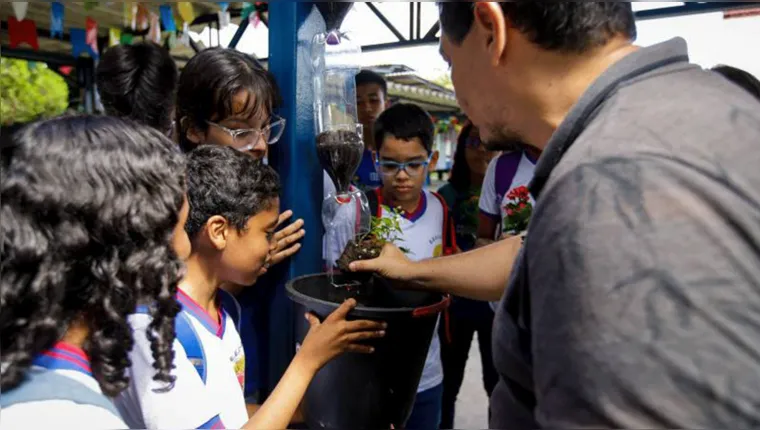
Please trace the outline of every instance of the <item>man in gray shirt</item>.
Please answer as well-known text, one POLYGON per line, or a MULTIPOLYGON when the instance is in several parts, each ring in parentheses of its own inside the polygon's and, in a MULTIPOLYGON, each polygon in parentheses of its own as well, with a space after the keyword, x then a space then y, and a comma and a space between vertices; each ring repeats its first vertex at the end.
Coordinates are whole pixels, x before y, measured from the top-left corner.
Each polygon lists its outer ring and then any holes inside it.
POLYGON ((425 287, 485 301, 502 298, 496 318, 493 343, 494 362, 501 379, 491 399, 491 428, 580 427, 643 428, 743 428, 760 426, 760 102, 718 75, 689 64, 686 43, 679 38, 648 48, 634 47, 635 26, 629 2, 547 2, 519 1, 507 3, 444 2, 441 6, 442 54, 450 63, 459 103, 487 139, 517 138, 543 151, 530 189, 537 202, 523 247, 518 237, 458 256, 410 264, 399 251, 389 245, 378 260, 356 263, 353 270, 374 270, 387 277, 414 281, 425 287))

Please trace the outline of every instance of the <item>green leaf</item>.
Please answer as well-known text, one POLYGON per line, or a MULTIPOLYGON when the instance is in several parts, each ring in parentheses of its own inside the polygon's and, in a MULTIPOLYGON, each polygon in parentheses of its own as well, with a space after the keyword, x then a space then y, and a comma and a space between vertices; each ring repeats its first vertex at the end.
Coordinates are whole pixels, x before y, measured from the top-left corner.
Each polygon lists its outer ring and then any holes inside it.
POLYGON ((30 67, 27 61, 0 57, 0 117, 3 125, 27 123, 42 118, 48 118, 63 114, 68 107, 69 92, 68 86, 63 78, 55 72, 51 70, 43 63, 36 63, 34 67, 30 67))

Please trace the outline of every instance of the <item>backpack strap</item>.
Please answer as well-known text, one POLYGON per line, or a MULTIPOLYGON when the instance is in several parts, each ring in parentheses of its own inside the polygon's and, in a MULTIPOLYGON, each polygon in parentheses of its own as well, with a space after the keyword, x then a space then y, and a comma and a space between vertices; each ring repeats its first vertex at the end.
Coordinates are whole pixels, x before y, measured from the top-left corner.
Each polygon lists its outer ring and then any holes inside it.
POLYGON ((370 208, 370 210, 374 217, 379 218, 382 216, 382 188, 377 188, 373 190, 369 190, 365 192, 370 208))
POLYGON ((510 189, 518 170, 523 154, 522 150, 516 151, 501 155, 496 161, 495 176, 494 184, 497 197, 503 199, 510 189))
POLYGON ((93 390, 82 383, 66 376, 57 373, 53 371, 38 371, 33 369, 26 372, 26 378, 21 385, 9 391, 4 391, 0 397, 0 408, 4 409, 18 404, 47 401, 70 401, 80 405, 92 406, 104 409, 122 420, 121 416, 112 402, 104 395, 93 390))
POLYGON ((436 192, 432 192, 430 193, 439 200, 441 204, 443 212, 443 231, 442 240, 443 256, 454 255, 457 251, 456 236, 456 230, 453 219, 450 215, 448 206, 444 198, 436 192))
POLYGON ((228 292, 220 289, 217 294, 220 300, 220 303, 225 312, 231 317, 235 326, 236 330, 240 333, 241 327, 240 328, 242 311, 240 304, 234 296, 228 292))
MULTIPOLYGON (((198 373, 204 384, 206 383, 207 372, 205 355, 202 344, 199 337, 192 324, 187 313, 182 309, 175 319, 175 337, 182 346, 185 351, 187 357, 198 373)), ((137 308, 137 313, 144 314, 149 314, 149 310, 147 306, 142 305, 137 308)))

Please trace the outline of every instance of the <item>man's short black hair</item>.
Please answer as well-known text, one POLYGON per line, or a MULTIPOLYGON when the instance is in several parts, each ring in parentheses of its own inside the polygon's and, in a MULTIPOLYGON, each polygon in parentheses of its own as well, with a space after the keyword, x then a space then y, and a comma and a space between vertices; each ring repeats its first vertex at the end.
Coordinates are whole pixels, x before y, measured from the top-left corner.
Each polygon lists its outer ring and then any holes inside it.
POLYGON ((212 216, 221 215, 232 225, 239 230, 244 230, 249 219, 261 212, 270 208, 273 200, 279 196, 280 190, 279 177, 273 169, 248 155, 229 147, 213 145, 201 145, 187 155, 187 178, 188 188, 187 192, 190 210, 185 229, 192 241, 201 232, 205 224, 212 216))
POLYGON ((400 103, 392 106, 381 114, 373 125, 375 141, 379 152, 387 136, 391 136, 397 139, 408 140, 419 138, 423 146, 428 153, 432 153, 432 149, 434 133, 434 125, 431 116, 424 110, 418 106, 413 104, 400 103))
POLYGON ((725 78, 729 80, 743 88, 760 101, 760 80, 747 71, 726 65, 720 65, 713 67, 712 71, 719 73, 725 78))
POLYGON ((150 41, 133 45, 119 45, 109 48, 100 59, 96 73, 96 79, 101 100, 107 115, 130 118, 167 134, 171 132, 176 89, 178 80, 178 71, 175 63, 168 50, 150 41))
MULTIPOLYGON (((636 37, 636 30, 634 14, 630 2, 609 1, 605 2, 577 1, 519 0, 510 2, 500 2, 502 10, 513 26, 528 36, 530 41, 546 50, 570 53, 583 53, 606 44, 615 36, 622 35, 633 41, 636 37)), ((455 1, 453 2, 439 2, 441 27, 446 36, 456 44, 460 44, 469 32, 474 21, 474 2, 455 1)))
POLYGON ((362 70, 357 74, 355 78, 357 87, 368 84, 376 84, 380 86, 385 97, 388 93, 387 86, 387 82, 384 77, 377 73, 370 70, 362 70))

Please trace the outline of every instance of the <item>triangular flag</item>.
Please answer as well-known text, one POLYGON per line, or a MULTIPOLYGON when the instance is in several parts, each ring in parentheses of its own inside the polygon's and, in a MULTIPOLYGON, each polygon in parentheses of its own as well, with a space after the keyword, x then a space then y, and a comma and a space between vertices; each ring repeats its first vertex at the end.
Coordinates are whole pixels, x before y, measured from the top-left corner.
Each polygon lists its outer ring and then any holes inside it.
POLYGON ((136 5, 132 2, 123 2, 123 19, 124 17, 123 26, 126 27, 131 27, 134 31, 133 17, 134 19, 134 12, 136 5))
POLYGON ((16 19, 19 21, 23 21, 25 18, 28 8, 28 2, 19 2, 13 1, 12 5, 16 19))
POLYGON ((90 49, 93 54, 94 58, 96 58, 99 56, 98 43, 98 27, 97 22, 93 19, 87 16, 86 21, 86 44, 89 45, 90 49))
POLYGON ((241 20, 244 20, 249 18, 251 13, 255 12, 255 7, 253 3, 251 2, 243 2, 243 5, 241 13, 241 20))
POLYGON ((57 37, 62 38, 63 34, 64 5, 59 2, 54 2, 51 4, 50 33, 51 38, 57 37))
POLYGON ((177 30, 176 24, 173 11, 171 5, 162 5, 159 9, 162 23, 165 31, 172 32, 176 32, 177 30))
POLYGON ((122 33, 121 29, 112 27, 110 28, 109 29, 109 47, 113 46, 118 45, 121 43, 122 33))
POLYGON ((135 15, 135 24, 136 30, 143 31, 149 28, 150 22, 149 20, 150 18, 148 9, 142 4, 138 3, 137 8, 135 15))
POLYGON ((150 11, 150 29, 147 36, 148 40, 153 41, 154 43, 161 44, 161 29, 158 15, 150 11))
POLYGON ((179 43, 184 46, 190 46, 189 26, 189 22, 184 22, 183 25, 183 29, 181 37, 179 43))
POLYGON ((18 20, 14 17, 8 17, 8 28, 9 44, 10 48, 15 48, 21 44, 25 43, 31 46, 35 50, 39 49, 37 30, 35 22, 31 20, 18 20))
POLYGON ((226 11, 220 11, 218 13, 219 30, 226 28, 230 23, 231 19, 230 13, 226 11))
POLYGON ((217 2, 220 8, 223 12, 226 12, 229 6, 229 2, 217 2))
POLYGON ((170 50, 174 49, 177 44, 177 36, 176 31, 174 32, 170 32, 167 38, 166 42, 169 49, 170 50))
POLYGON ((182 19, 186 23, 192 23, 195 19, 195 14, 192 2, 183 1, 177 3, 178 10, 182 19))
POLYGON ((79 56, 84 53, 89 53, 91 57, 97 59, 99 56, 97 52, 93 51, 92 47, 87 44, 87 32, 85 29, 77 28, 71 28, 70 31, 70 36, 72 47, 72 54, 75 58, 79 56))
POLYGON ((129 33, 122 33, 120 39, 120 44, 125 45, 131 45, 133 42, 133 34, 129 33))

